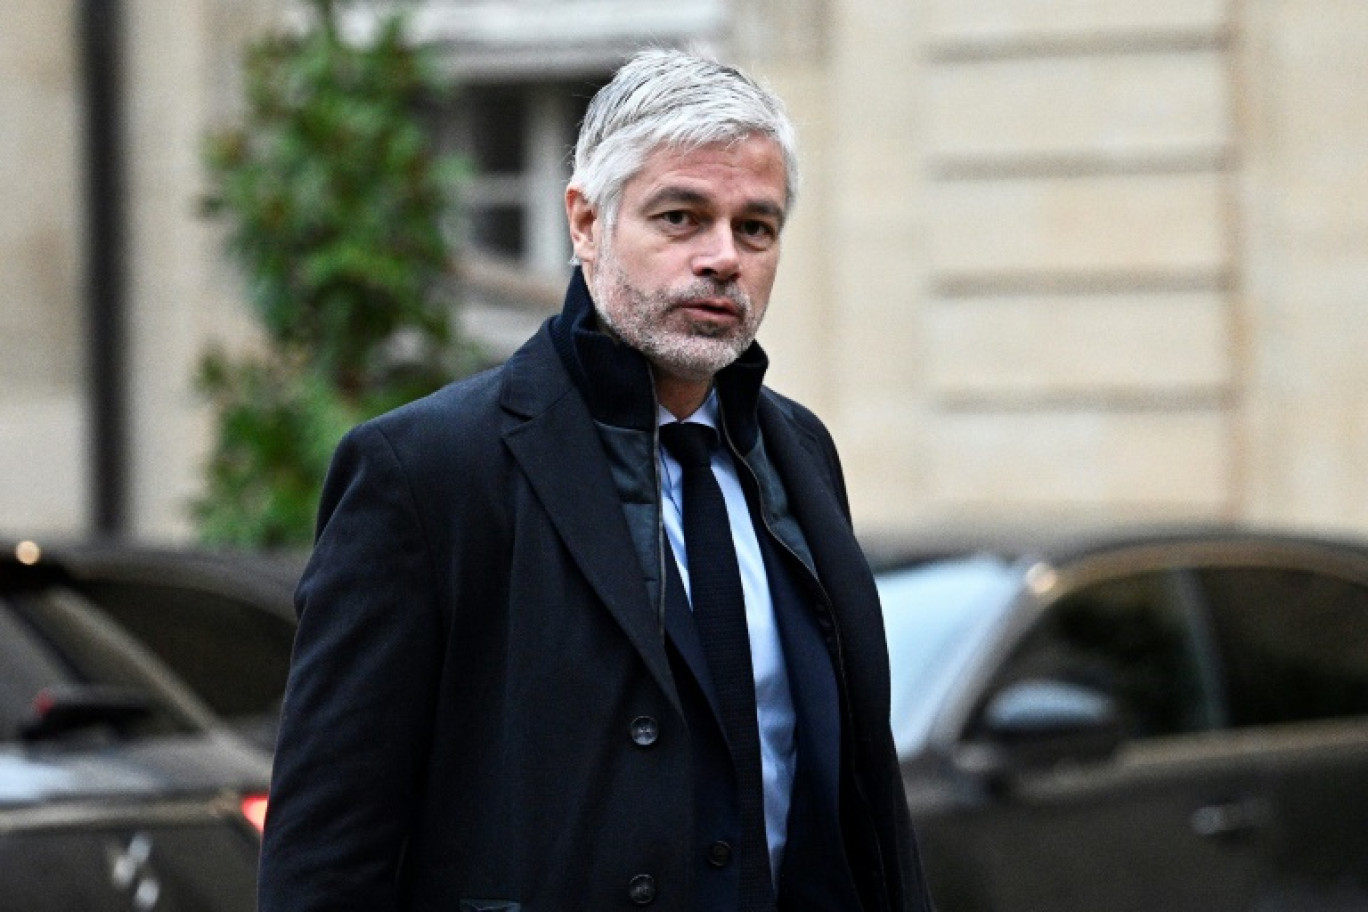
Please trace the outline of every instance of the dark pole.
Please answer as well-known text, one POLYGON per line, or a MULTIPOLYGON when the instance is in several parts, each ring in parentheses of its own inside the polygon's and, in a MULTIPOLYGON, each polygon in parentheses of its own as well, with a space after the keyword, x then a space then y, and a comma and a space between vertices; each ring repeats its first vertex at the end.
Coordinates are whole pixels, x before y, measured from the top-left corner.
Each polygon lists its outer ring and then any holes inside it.
POLYGON ((82 0, 79 13, 80 45, 85 108, 84 154, 85 164, 85 218, 86 232, 85 269, 87 377, 92 449, 91 474, 92 519, 95 532, 105 536, 120 536, 127 528, 127 443, 124 198, 121 113, 122 109, 121 76, 122 4, 117 0, 82 0))

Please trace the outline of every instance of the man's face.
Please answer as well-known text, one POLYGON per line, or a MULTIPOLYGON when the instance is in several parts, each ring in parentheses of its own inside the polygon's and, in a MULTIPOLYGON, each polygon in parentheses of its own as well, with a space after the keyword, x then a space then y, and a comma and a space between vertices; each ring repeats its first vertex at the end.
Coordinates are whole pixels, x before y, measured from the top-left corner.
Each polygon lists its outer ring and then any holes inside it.
POLYGON ((750 346, 766 310, 779 259, 779 237, 785 216, 786 172, 778 145, 766 136, 754 135, 735 143, 710 145, 686 151, 657 149, 623 188, 617 219, 609 237, 603 219, 581 213, 581 231, 576 231, 574 202, 571 206, 572 233, 600 319, 623 341, 642 352, 668 378, 693 382, 708 380, 750 346))

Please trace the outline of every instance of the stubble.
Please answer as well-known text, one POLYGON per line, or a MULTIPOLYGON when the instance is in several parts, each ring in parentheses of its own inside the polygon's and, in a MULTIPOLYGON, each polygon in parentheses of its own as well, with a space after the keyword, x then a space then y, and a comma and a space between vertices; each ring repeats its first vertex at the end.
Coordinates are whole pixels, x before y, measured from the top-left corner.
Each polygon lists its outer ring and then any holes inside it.
POLYGON ((641 352, 658 368, 681 379, 698 381, 707 380, 737 359, 749 347, 758 331, 761 318, 746 292, 735 283, 721 283, 706 279, 700 279, 681 288, 649 291, 633 285, 611 256, 601 259, 596 270, 592 289, 595 309, 604 325, 623 342, 641 352), (693 300, 727 298, 735 306, 738 318, 735 322, 693 319, 681 308, 693 300))

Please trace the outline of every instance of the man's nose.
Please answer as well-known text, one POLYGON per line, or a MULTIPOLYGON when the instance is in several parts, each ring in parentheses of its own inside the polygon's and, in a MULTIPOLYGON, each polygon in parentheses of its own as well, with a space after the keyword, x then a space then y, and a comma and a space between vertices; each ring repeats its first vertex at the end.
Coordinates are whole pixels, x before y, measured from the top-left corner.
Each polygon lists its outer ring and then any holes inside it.
POLYGON ((701 247, 693 259, 693 270, 696 275, 722 281, 729 281, 736 278, 740 265, 739 255, 734 237, 729 225, 720 224, 699 238, 701 247))

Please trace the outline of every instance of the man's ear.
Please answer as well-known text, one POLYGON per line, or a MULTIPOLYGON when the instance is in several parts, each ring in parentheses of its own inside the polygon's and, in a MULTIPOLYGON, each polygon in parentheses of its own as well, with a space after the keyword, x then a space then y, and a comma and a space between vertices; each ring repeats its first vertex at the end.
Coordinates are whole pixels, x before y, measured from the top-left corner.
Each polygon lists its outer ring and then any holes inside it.
POLYGON ((596 261, 604 226, 596 210, 578 188, 573 186, 566 189, 565 200, 567 217, 573 252, 579 261, 590 266, 596 261))

